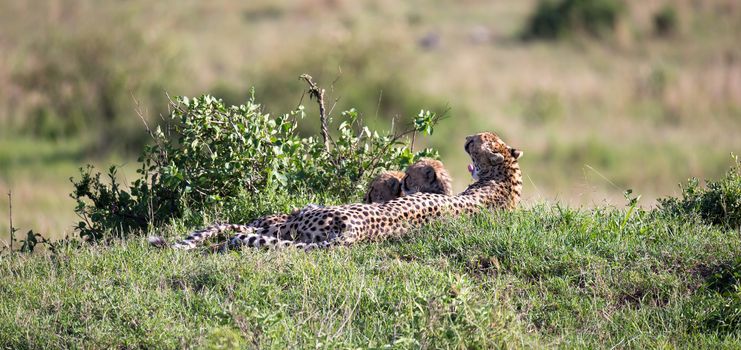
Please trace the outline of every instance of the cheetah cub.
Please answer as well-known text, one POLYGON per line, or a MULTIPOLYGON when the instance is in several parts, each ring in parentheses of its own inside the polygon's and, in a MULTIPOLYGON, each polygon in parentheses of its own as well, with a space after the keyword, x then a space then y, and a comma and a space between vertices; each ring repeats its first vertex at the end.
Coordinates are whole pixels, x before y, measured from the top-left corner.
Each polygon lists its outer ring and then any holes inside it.
POLYGON ((384 171, 375 177, 370 183, 367 191, 364 197, 364 203, 384 203, 388 201, 402 196, 401 183, 405 173, 398 171, 384 171))
POLYGON ((406 173, 395 171, 385 171, 378 175, 370 184, 364 198, 364 203, 383 203, 402 196, 419 192, 452 195, 451 177, 440 161, 425 158, 418 161, 407 168, 406 173))
POLYGON ((408 195, 419 192, 428 193, 433 193, 447 195, 452 195, 452 183, 450 175, 441 162, 437 160, 427 158, 423 158, 408 167, 405 176, 402 181, 402 191, 404 195, 408 195))

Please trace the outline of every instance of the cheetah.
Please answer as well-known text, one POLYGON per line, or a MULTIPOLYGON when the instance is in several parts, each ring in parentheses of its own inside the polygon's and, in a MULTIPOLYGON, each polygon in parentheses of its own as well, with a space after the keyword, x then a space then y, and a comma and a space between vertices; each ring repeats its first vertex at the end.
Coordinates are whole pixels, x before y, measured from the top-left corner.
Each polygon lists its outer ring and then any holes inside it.
POLYGON ((440 161, 428 158, 422 158, 407 168, 405 175, 402 181, 401 188, 404 195, 410 195, 419 192, 434 193, 446 195, 452 195, 452 181, 448 172, 440 161))
MULTIPOLYGON (((364 203, 384 203, 404 195, 408 195, 419 192, 436 193, 448 195, 452 195, 452 181, 448 172, 441 161, 428 158, 422 158, 407 168, 405 172, 395 171, 384 171, 374 178, 368 186, 368 190, 364 196, 364 203)), ((275 216, 275 220, 286 220, 294 216, 301 215, 309 210, 325 207, 322 205, 311 203, 302 208, 293 209, 290 215, 282 215, 275 216)))
POLYGON ((402 181, 405 175, 405 172, 395 171, 384 171, 375 177, 370 183, 367 191, 364 197, 364 203, 368 204, 375 203, 384 203, 388 201, 399 197, 403 195, 402 188, 402 181))
MULTIPOLYGON (((397 171, 385 171, 376 176, 368 186, 368 190, 364 196, 364 202, 369 204, 374 203, 383 203, 401 196, 421 192, 435 193, 451 195, 451 177, 440 161, 424 157, 408 167, 405 172, 397 171)), ((276 214, 263 217, 243 226, 235 227, 244 229, 248 227, 262 228, 268 230, 267 234, 274 235, 270 228, 277 229, 278 225, 305 213, 309 210, 325 207, 322 205, 310 203, 302 208, 294 208, 290 214, 276 214)), ((167 246, 166 241, 160 237, 150 237, 149 242, 153 245, 159 247, 167 246)), ((228 249, 228 245, 219 244, 211 247, 212 251, 223 252, 228 249)))
POLYGON ((485 132, 466 137, 464 147, 472 162, 468 167, 475 181, 466 190, 455 196, 432 193, 417 193, 397 198, 381 204, 352 204, 314 208, 275 224, 265 221, 255 224, 242 225, 232 224, 213 225, 193 233, 171 246, 177 249, 191 249, 212 235, 228 230, 239 232, 230 239, 229 244, 233 246, 262 247, 294 247, 305 250, 351 244, 361 241, 379 240, 391 236, 397 236, 442 216, 472 213, 484 210, 510 210, 516 207, 521 197, 522 179, 518 161, 524 153, 507 145, 494 132, 485 132))
POLYGON ((409 195, 418 192, 435 193, 448 195, 452 195, 452 181, 448 171, 444 168, 443 163, 437 160, 426 158, 422 158, 407 168, 405 172, 395 171, 385 171, 378 175, 370 184, 364 198, 364 203, 384 203, 404 195, 409 195))

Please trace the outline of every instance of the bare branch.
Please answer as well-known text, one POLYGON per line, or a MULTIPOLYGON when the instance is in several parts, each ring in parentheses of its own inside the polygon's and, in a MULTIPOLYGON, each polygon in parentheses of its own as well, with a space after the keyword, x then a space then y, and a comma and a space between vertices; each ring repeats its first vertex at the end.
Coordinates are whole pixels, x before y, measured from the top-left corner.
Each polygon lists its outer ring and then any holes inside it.
POLYGON ((314 98, 318 102, 319 106, 320 119, 321 127, 321 132, 324 143, 325 149, 328 153, 330 150, 330 141, 328 129, 324 100, 324 96, 325 90, 318 87, 316 83, 314 83, 311 76, 307 74, 303 74, 299 77, 305 80, 309 86, 309 90, 308 90, 310 98, 314 98))
MULTIPOLYGON (((340 66, 338 66, 338 74, 335 79, 334 79, 330 85, 330 90, 333 95, 334 95, 335 89, 335 84, 339 81, 342 76, 342 71, 340 66)), ((333 104, 330 108, 328 113, 327 111, 327 115, 331 115, 338 102, 340 99, 340 97, 336 97, 334 100, 333 104)))
POLYGON ((412 133, 416 133, 416 129, 412 127, 411 129, 408 129, 399 134, 394 135, 388 143, 384 147, 381 152, 378 153, 372 160, 370 164, 367 168, 361 168, 360 171, 359 177, 361 177, 366 169, 373 170, 380 159, 379 157, 387 151, 389 147, 394 144, 399 140, 404 137, 412 133))
MULTIPOLYGON (((378 117, 378 115, 383 96, 383 90, 380 90, 379 95, 379 96, 376 108, 375 115, 376 120, 378 117)), ((393 121, 393 118, 392 119, 393 121)))
POLYGON ((133 92, 129 91, 132 99, 135 104, 135 112, 139 117, 142 121, 144 125, 146 130, 152 139, 156 139, 148 124, 145 117, 146 111, 141 105, 140 101, 134 96, 133 92))
POLYGON ((335 98, 333 103, 331 107, 330 108, 329 112, 326 114, 331 115, 332 113, 332 112, 336 106, 338 102, 340 99, 340 97, 336 97, 338 98, 335 98))

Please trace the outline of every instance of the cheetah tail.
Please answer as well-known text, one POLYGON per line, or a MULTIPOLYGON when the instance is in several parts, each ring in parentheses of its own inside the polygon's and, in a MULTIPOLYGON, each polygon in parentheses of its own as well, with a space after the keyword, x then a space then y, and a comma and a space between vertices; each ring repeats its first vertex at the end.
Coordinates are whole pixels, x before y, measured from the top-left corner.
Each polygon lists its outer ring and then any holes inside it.
MULTIPOLYGON (((192 232, 186 238, 169 245, 171 248, 176 249, 189 250, 195 248, 204 241, 215 235, 229 230, 239 232, 252 232, 254 228, 246 225, 232 224, 214 224, 203 229, 192 232)), ((150 245, 160 248, 168 246, 167 242, 162 237, 152 236, 148 238, 150 245)))
POLYGON ((148 236, 147 240, 151 246, 158 248, 164 248, 168 246, 167 242, 166 241, 163 237, 159 236, 148 236))

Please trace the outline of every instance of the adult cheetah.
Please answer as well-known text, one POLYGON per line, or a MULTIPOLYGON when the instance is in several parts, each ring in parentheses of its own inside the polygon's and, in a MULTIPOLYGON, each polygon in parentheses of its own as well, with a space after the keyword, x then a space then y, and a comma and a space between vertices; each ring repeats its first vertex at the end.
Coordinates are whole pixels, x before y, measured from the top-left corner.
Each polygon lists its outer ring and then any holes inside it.
POLYGON ((476 181, 461 193, 455 196, 427 193, 417 193, 392 200, 382 204, 352 204, 309 209, 282 222, 274 224, 267 222, 260 225, 239 225, 231 224, 215 225, 193 233, 186 238, 173 244, 173 248, 190 249, 214 234, 227 230, 240 232, 230 239, 230 244, 236 246, 262 247, 293 246, 305 250, 336 245, 348 245, 359 241, 381 239, 385 237, 399 235, 441 216, 475 212, 484 209, 514 209, 519 202, 522 188, 521 173, 518 162, 523 152, 507 145, 494 133, 486 132, 466 137, 464 148, 472 160, 469 170, 476 181))

